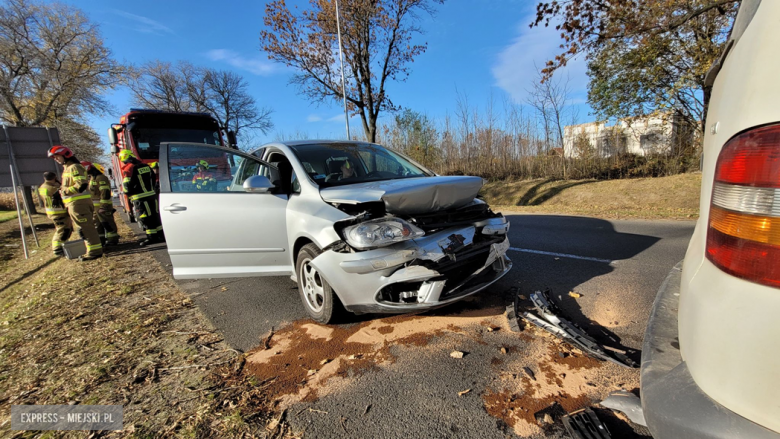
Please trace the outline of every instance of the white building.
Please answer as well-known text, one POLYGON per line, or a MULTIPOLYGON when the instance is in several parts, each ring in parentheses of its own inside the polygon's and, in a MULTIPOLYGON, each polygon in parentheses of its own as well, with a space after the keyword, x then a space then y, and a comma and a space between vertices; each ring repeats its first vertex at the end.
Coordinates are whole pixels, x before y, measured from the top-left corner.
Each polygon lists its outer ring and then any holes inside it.
POLYGON ((564 127, 564 154, 568 157, 579 157, 587 152, 597 156, 606 157, 621 153, 630 153, 639 155, 672 153, 674 147, 680 140, 680 120, 677 114, 664 114, 639 118, 621 119, 615 125, 607 126, 606 122, 595 122, 568 126, 564 127))

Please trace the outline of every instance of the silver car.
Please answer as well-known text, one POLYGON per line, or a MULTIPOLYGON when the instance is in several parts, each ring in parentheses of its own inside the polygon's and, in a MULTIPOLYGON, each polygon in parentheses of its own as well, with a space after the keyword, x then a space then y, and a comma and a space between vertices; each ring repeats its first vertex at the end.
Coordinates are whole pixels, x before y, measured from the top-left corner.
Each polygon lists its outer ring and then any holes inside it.
POLYGON ((175 279, 289 275, 298 285, 302 301, 311 319, 328 324, 343 309, 355 313, 401 313, 425 310, 449 304, 484 289, 506 274, 513 266, 507 255, 509 222, 476 197, 483 183, 482 178, 466 176, 439 176, 401 155, 373 143, 338 141, 303 141, 269 144, 251 154, 203 144, 167 143, 160 147, 160 201, 161 215, 175 279), (209 165, 205 172, 195 166, 204 161, 209 165))

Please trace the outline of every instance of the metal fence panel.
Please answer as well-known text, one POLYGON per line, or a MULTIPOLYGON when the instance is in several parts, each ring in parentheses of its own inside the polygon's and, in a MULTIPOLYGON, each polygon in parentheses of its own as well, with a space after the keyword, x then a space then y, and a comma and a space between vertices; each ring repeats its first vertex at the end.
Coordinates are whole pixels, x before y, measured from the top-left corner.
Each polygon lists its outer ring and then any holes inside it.
MULTIPOLYGON (((60 171, 54 160, 47 157, 48 150, 52 144, 60 144, 60 138, 57 128, 33 127, 6 127, 21 181, 16 183, 26 186, 40 185, 43 180, 42 173, 48 171, 54 172, 59 175, 60 171), (48 136, 51 135, 51 144, 48 136)), ((13 187, 10 173, 8 144, 4 131, 0 128, 0 187, 13 187)))

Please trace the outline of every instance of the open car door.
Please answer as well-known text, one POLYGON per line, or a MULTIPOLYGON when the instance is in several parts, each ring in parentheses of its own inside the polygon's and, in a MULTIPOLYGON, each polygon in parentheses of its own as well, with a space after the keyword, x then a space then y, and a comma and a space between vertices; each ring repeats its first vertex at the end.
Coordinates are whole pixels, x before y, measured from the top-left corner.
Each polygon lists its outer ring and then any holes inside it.
POLYGON ((273 188, 268 179, 259 175, 262 167, 276 171, 270 164, 236 150, 202 144, 164 143, 160 149, 160 214, 172 264, 174 278, 183 279, 275 275, 290 275, 293 270, 289 253, 286 225, 288 195, 273 188))

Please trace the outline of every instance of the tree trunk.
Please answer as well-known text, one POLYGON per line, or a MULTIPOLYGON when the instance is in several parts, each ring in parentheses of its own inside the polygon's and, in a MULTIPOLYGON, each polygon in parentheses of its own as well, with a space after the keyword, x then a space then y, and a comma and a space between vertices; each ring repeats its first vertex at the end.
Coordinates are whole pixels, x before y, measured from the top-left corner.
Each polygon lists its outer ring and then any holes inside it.
POLYGON ((23 196, 26 203, 29 209, 31 214, 37 214, 37 212, 35 204, 33 201, 32 193, 32 189, 31 186, 24 186, 23 189, 23 196))

